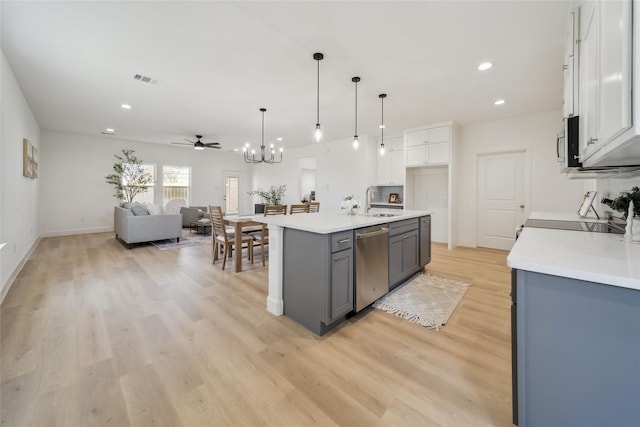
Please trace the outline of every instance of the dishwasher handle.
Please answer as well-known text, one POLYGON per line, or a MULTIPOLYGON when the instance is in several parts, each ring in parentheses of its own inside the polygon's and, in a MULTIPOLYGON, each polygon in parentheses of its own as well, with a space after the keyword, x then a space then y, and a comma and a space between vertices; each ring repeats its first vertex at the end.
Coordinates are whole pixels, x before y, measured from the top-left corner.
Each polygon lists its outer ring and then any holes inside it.
POLYGON ((381 229, 371 232, 363 232, 365 233, 360 232, 356 232, 356 239, 358 240, 370 238, 386 234, 389 232, 388 228, 381 228, 381 229))

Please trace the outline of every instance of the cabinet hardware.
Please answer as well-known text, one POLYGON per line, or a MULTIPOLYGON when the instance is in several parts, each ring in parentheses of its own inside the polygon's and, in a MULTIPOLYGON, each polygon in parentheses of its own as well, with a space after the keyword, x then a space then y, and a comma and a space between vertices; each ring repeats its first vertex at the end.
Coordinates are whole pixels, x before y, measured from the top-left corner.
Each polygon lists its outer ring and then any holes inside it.
POLYGON ((403 239, 406 239, 410 237, 409 235, 405 235, 404 234, 403 239))
POLYGON ((338 261, 339 258, 338 257, 334 257, 334 261, 338 261))
POLYGON ((588 146, 596 144, 598 140, 597 138, 589 138, 587 142, 587 144, 588 146))
POLYGON ((569 65, 564 64, 562 69, 565 70, 567 70, 568 66, 569 65))
POLYGON ((346 239, 342 239, 337 242, 340 244, 341 244, 345 243, 350 242, 351 239, 349 238, 344 238, 346 239))

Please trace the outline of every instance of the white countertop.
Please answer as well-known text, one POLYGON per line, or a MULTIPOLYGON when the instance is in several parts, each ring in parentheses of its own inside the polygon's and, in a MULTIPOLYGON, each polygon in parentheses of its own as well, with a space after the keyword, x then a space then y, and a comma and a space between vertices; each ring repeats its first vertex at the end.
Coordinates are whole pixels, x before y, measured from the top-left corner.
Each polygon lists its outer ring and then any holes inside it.
POLYGON ((640 244, 625 243, 622 235, 603 233, 559 230, 525 227, 513 247, 507 259, 508 266, 513 268, 616 286, 640 290, 640 244))
POLYGON ((304 214, 264 216, 260 215, 252 217, 257 221, 280 226, 287 228, 291 228, 321 234, 326 234, 392 222, 419 217, 432 214, 430 211, 404 210, 393 210, 393 217, 376 217, 363 214, 349 215, 344 212, 323 212, 304 214))

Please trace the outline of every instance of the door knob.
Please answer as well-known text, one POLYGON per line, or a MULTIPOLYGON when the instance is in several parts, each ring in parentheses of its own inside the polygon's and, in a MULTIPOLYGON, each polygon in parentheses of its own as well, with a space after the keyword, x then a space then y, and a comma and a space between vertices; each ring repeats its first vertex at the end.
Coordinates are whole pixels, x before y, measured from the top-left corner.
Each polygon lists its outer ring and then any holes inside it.
POLYGON ((526 206, 523 204, 522 204, 518 207, 523 208, 526 206))

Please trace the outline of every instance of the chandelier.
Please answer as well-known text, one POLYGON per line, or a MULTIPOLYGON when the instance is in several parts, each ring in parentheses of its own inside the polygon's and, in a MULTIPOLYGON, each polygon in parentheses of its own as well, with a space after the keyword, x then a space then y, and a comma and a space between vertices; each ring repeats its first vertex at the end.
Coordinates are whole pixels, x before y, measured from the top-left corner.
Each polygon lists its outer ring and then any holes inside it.
POLYGON ((250 149, 250 145, 247 143, 243 149, 244 159, 245 163, 255 164, 262 163, 272 164, 277 163, 282 163, 282 158, 283 149, 282 146, 279 150, 280 156, 279 160, 276 160, 274 144, 270 145, 269 153, 269 157, 267 157, 267 150, 264 143, 264 114, 267 110, 264 108, 260 108, 260 112, 262 113, 262 133, 260 151, 260 158, 256 158, 256 154, 255 149, 250 149))

